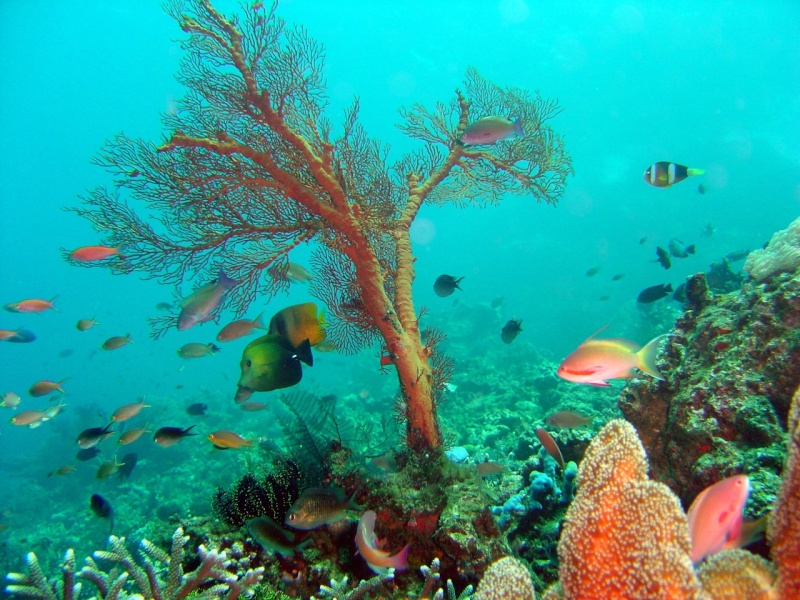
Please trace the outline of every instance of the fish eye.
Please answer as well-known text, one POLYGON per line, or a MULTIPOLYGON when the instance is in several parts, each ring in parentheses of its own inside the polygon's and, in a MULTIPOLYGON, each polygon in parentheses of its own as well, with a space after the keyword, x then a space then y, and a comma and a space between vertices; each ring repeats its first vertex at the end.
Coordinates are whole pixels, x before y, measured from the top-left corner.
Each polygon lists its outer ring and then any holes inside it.
POLYGON ((296 520, 296 515, 294 514, 290 514, 289 516, 289 520, 292 521, 296 520))
POLYGON ((247 360, 245 364, 246 367, 250 367, 251 365, 251 360, 247 360))

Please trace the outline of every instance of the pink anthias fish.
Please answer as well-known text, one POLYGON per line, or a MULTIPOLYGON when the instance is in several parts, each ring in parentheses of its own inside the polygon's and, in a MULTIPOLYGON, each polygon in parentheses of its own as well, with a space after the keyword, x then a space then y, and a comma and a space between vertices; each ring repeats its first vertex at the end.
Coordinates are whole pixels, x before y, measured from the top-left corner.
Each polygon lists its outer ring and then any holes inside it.
POLYGON ((190 296, 183 300, 179 316, 177 329, 182 331, 187 330, 199 323, 205 322, 214 319, 213 313, 220 305, 227 290, 239 284, 239 281, 229 278, 221 268, 218 278, 194 291, 190 296))
POLYGON ((761 519, 751 522, 745 522, 743 518, 743 510, 750 492, 749 478, 745 475, 736 475, 720 481, 706 488, 695 498, 688 511, 689 530, 692 543, 691 560, 696 563, 723 550, 742 547, 759 539, 765 527, 766 519, 761 519))
POLYGON ((407 556, 409 545, 392 555, 380 548, 374 530, 377 514, 373 511, 366 511, 359 520, 355 541, 359 552, 372 570, 379 574, 383 573, 389 568, 393 568, 397 571, 402 571, 408 568, 407 556))
POLYGON ((598 386, 609 386, 608 379, 637 377, 636 369, 648 374, 660 380, 664 379, 655 364, 660 342, 670 334, 659 335, 643 347, 633 342, 621 338, 593 339, 602 329, 586 340, 561 363, 557 370, 558 376, 568 381, 598 386))

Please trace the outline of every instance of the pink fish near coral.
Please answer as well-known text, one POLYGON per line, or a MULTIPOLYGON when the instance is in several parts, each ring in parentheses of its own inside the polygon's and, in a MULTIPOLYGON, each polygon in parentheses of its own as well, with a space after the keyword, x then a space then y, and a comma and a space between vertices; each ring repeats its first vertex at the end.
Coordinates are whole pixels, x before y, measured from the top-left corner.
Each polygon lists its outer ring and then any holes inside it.
POLYGON ((179 315, 177 328, 181 331, 187 330, 197 324, 213 320, 215 312, 220 305, 226 292, 240 282, 228 277, 221 268, 218 278, 194 291, 190 296, 183 300, 181 311, 179 315))
POLYGON ((69 257, 78 262, 90 262, 108 259, 111 257, 117 256, 122 259, 126 258, 121 253, 119 247, 93 246, 84 246, 77 249, 70 253, 69 257))
POLYGON ((407 545, 397 553, 393 554, 379 548, 374 529, 377 516, 374 511, 366 511, 359 520, 355 541, 359 552, 371 569, 377 573, 383 573, 389 568, 393 568, 397 571, 402 571, 408 568, 407 556, 409 545, 407 545))
POLYGON ((598 386, 608 386, 608 379, 635 377, 637 369, 660 380, 664 379, 655 364, 660 343, 668 334, 658 336, 643 347, 633 342, 620 338, 594 339, 595 333, 585 341, 561 363, 557 370, 558 376, 568 381, 598 386))
POLYGON ((695 499, 687 512, 692 543, 691 558, 693 562, 698 563, 706 557, 713 555, 728 547, 733 547, 733 542, 739 538, 743 524, 743 509, 748 498, 750 490, 749 478, 745 475, 737 475, 718 482, 706 488, 695 499))

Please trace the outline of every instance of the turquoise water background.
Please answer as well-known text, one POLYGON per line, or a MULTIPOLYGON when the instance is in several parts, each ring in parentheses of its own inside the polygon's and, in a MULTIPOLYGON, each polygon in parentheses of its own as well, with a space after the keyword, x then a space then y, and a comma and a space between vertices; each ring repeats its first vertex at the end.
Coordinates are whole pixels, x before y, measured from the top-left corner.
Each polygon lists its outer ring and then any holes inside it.
MULTIPOLYGON (((278 13, 290 23, 303 24, 326 48, 331 117, 336 121, 355 95, 361 99, 361 120, 371 134, 391 144, 394 157, 415 145, 396 129, 401 105, 449 101, 470 65, 497 84, 538 90, 546 98, 558 98, 563 111, 551 125, 564 136, 576 170, 557 209, 518 197, 487 209, 424 208, 414 233, 418 258, 415 304, 429 306, 431 324, 457 321, 463 308, 504 297, 497 323, 461 323, 474 329, 476 350, 500 344, 499 327, 511 316, 523 319, 523 332, 515 344, 526 344, 559 360, 590 334, 606 324, 612 336, 635 331, 640 317, 635 298, 642 288, 668 282, 675 286, 731 251, 756 248, 797 217, 800 210, 800 5, 795 2, 421 2, 325 2, 297 0, 282 2, 278 13), (645 168, 659 159, 705 169, 706 174, 665 189, 652 188, 641 180, 645 168), (673 236, 697 245, 697 254, 665 271, 654 262, 656 245, 665 246, 673 236), (441 300, 433 294, 432 283, 441 272, 465 277, 459 296, 441 300), (699 237, 708 222, 716 228, 712 238, 699 237)), ((0 501, 8 529, 0 533, 1 565, 21 559, 19 540, 33 535, 54 512, 85 511, 90 493, 114 487, 116 482, 95 482, 92 469, 84 469, 72 483, 44 477, 49 470, 72 462, 78 430, 104 423, 112 409, 145 395, 173 408, 161 425, 191 425, 182 408, 192 402, 232 402, 243 340, 229 344, 214 358, 184 362, 174 352, 184 342, 211 342, 220 327, 209 324, 152 341, 145 318, 157 315, 155 303, 172 300, 175 290, 135 275, 113 276, 105 270, 70 267, 59 251, 100 242, 88 224, 60 208, 79 204, 79 195, 111 179, 90 161, 105 141, 119 132, 157 142, 165 137, 159 118, 183 92, 173 77, 179 65, 181 31, 156 2, 123 0, 116 2, 4 0, 0 5, 0 292, 0 304, 56 296, 57 311, 40 315, 0 313, 0 329, 30 328, 39 338, 30 345, 0 343, 0 393, 12 390, 24 398, 19 410, 47 405, 25 393, 35 380, 66 378, 68 412, 35 431, 8 424, 12 411, 0 410, 0 472, 7 485, 0 501), (107 336, 131 333, 135 343, 112 353, 98 349, 107 336), (75 331, 76 319, 95 317, 103 324, 87 333, 75 331)), ((307 373, 300 387, 319 393, 386 395, 395 380, 377 373, 377 348, 355 358, 324 354, 307 373)), ((251 307, 250 316, 309 299, 306 289, 296 285, 289 296, 251 307)), ((214 426, 240 429, 241 412, 221 409, 214 426)), ((234 2, 216 2, 225 14, 237 9, 234 2)), ((302 264, 309 251, 303 248, 292 259, 302 264)), ((185 282, 182 293, 203 282, 185 282)), ((152 464, 165 459, 151 451, 152 464)))

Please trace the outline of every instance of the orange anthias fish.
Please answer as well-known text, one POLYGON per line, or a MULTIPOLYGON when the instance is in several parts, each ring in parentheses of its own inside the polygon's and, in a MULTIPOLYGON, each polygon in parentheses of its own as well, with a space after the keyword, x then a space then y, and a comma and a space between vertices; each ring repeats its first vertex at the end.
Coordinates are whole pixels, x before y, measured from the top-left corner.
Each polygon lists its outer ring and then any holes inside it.
POLYGON ((552 426, 562 428, 567 428, 590 427, 593 419, 594 415, 586 417, 572 411, 557 411, 546 418, 546 423, 552 426))
POLYGON ((71 253, 70 252, 69 258, 78 262, 89 262, 103 260, 116 256, 124 260, 125 258, 121 253, 119 247, 115 248, 103 246, 87 246, 78 248, 71 253))
POLYGON ((269 329, 269 334, 279 334, 286 338, 296 349, 304 340, 308 339, 311 346, 318 344, 326 338, 324 315, 324 310, 317 316, 317 305, 310 302, 284 308, 273 316, 270 322, 269 329))
POLYGON ((692 544, 691 559, 696 563, 727 548, 740 547, 754 541, 753 536, 759 533, 752 528, 746 528, 743 519, 743 509, 748 498, 750 490, 749 478, 745 475, 737 475, 718 482, 706 488, 695 498, 687 513, 692 544), (743 529, 746 530, 746 535, 742 535, 743 529))
POLYGON ((123 405, 116 409, 110 419, 115 422, 122 422, 138 415, 141 410, 151 406, 145 404, 145 398, 142 397, 141 401, 136 403, 131 403, 123 405))
POLYGON ((225 326, 216 337, 217 341, 226 342, 235 340, 252 333, 254 329, 266 329, 262 319, 263 313, 253 320, 243 319, 232 322, 225 326))
POLYGON ((9 420, 11 423, 18 426, 23 426, 27 425, 32 426, 41 422, 45 415, 44 411, 32 410, 26 410, 20 412, 9 420))
POLYGON ((53 305, 53 303, 57 297, 57 296, 48 301, 39 299, 29 299, 18 302, 5 305, 5 310, 9 312, 22 313, 41 313, 47 310, 57 310, 53 305))
POLYGON ((555 441, 549 433, 542 428, 537 428, 536 433, 537 437, 544 448, 547 452, 559 465, 563 469, 565 464, 560 449, 555 441))
POLYGON ((250 440, 242 438, 239 434, 228 430, 220 430, 209 433, 207 437, 216 448, 221 449, 232 449, 244 447, 252 447, 255 440, 250 440))
POLYGON ((148 433, 147 424, 145 426, 128 430, 121 434, 118 443, 122 445, 126 445, 134 442, 140 438, 144 433, 148 433))
POLYGON ((33 397, 40 397, 57 391, 65 395, 66 393, 61 386, 67 380, 66 378, 58 382, 56 382, 45 380, 40 381, 32 385, 29 389, 29 395, 33 397))
POLYGON ((660 343, 669 333, 656 337, 643 347, 633 342, 621 338, 594 339, 595 333, 585 341, 561 363, 557 370, 558 376, 568 381, 598 386, 609 386, 607 380, 619 378, 631 378, 636 376, 636 370, 642 371, 660 380, 664 379, 655 364, 660 343))

